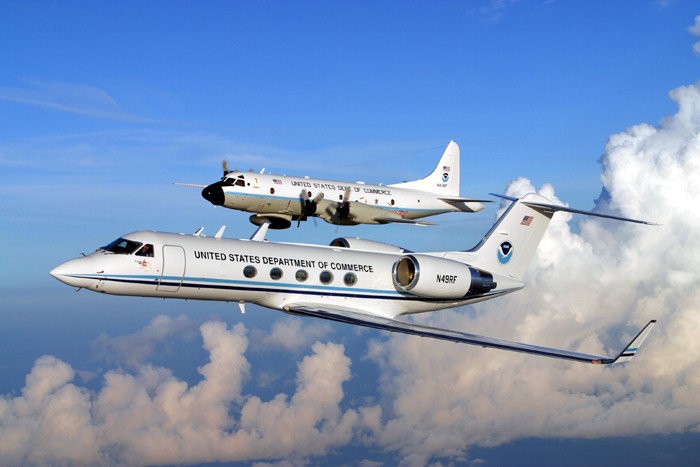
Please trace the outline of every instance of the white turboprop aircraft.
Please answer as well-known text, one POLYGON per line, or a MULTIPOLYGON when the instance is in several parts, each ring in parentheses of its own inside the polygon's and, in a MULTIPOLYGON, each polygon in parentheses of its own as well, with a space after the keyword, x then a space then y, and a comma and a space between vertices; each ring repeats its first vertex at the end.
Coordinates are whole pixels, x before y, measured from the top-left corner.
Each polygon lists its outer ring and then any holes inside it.
POLYGON ((126 235, 88 255, 65 262, 51 271, 51 275, 68 285, 110 294, 170 298, 213 300, 239 302, 242 313, 247 302, 297 315, 316 317, 380 329, 476 345, 589 363, 607 364, 631 360, 656 321, 650 321, 622 351, 613 357, 593 355, 419 325, 399 318, 403 315, 439 310, 479 302, 517 291, 524 286, 523 277, 553 214, 558 210, 647 224, 647 222, 581 211, 557 205, 537 194, 529 194, 520 199, 504 197, 513 203, 476 247, 467 251, 416 253, 388 244, 353 238, 338 238, 328 246, 269 242, 264 239, 269 224, 263 224, 250 240, 222 239, 224 227, 213 237, 201 236, 201 229, 193 235, 140 231, 126 235))
POLYGON ((293 220, 297 220, 297 225, 311 216, 319 217, 329 223, 340 225, 407 223, 430 225, 417 219, 449 212, 476 212, 485 208, 481 200, 460 197, 460 154, 458 145, 451 140, 433 172, 425 178, 420 180, 388 185, 375 185, 280 175, 250 172, 229 171, 224 161, 224 174, 221 180, 210 185, 182 184, 203 188, 202 196, 215 205, 238 210, 255 213, 249 220, 258 226, 270 221, 270 228, 282 229, 290 227, 293 220))

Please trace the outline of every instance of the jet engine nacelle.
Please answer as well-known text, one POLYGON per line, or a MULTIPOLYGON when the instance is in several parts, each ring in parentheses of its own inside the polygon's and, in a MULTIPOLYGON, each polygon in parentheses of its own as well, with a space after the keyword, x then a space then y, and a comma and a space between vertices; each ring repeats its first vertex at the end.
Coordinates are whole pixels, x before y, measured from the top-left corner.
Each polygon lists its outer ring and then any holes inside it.
POLYGON ((349 238, 341 237, 333 240, 330 244, 330 246, 344 248, 368 251, 402 254, 407 253, 411 253, 411 251, 397 246, 381 242, 357 238, 349 238))
POLYGON ((491 274, 457 261, 426 255, 405 255, 394 264, 392 274, 394 283, 398 289, 419 296, 431 298, 459 299, 471 295, 477 295, 485 293, 497 287, 491 274))

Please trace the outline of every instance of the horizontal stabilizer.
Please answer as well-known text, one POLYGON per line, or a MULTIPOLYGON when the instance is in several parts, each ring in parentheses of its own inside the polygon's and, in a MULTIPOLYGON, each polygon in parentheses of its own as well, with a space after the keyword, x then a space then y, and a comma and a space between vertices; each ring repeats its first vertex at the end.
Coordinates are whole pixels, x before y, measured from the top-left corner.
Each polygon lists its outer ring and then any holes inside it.
POLYGON ((173 182, 174 185, 191 187, 202 188, 206 188, 207 185, 199 184, 185 183, 173 182))
POLYGON ((452 197, 440 197, 439 200, 449 203, 490 203, 494 200, 478 199, 472 198, 452 197))
POLYGON ((373 219, 381 224, 388 223, 395 223, 410 224, 422 226, 426 226, 437 225, 437 224, 431 222, 400 218, 386 217, 381 217, 373 219))
MULTIPOLYGON (((629 222, 656 226, 660 226, 657 223, 634 219, 598 213, 594 212, 575 209, 564 206, 553 204, 525 201, 524 201, 522 203, 531 207, 554 211, 560 211, 591 216, 629 222)), ((489 194, 507 200, 515 202, 518 198, 492 193, 489 194)))
POLYGON ((546 347, 480 335, 419 325, 410 322, 361 313, 352 309, 313 304, 292 304, 284 307, 288 313, 319 318, 394 332, 402 333, 474 345, 574 361, 592 364, 608 364, 628 361, 634 356, 644 340, 648 335, 656 321, 651 321, 617 357, 610 357, 587 354, 566 350, 546 347))

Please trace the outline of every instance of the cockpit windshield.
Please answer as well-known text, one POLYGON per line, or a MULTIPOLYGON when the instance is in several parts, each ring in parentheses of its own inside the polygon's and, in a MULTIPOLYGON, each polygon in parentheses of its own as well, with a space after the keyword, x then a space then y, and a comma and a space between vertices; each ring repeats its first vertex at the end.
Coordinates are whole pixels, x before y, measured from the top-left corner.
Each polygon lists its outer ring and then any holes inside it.
POLYGON ((142 246, 142 243, 129 240, 122 238, 118 238, 118 239, 105 246, 102 247, 98 250, 102 250, 106 252, 117 254, 131 254, 135 252, 138 248, 142 246))
POLYGON ((224 186, 233 186, 244 187, 246 186, 245 179, 243 175, 240 175, 236 178, 225 176, 222 180, 224 186))

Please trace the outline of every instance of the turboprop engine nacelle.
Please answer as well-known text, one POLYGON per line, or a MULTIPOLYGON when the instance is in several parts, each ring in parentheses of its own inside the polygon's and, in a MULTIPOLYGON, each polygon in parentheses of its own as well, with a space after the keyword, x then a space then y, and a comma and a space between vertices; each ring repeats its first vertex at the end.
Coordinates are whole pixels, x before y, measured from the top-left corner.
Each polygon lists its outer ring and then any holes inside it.
POLYGON ((344 248, 368 251, 403 254, 412 252, 411 251, 391 244, 358 238, 353 238, 341 237, 333 240, 330 244, 330 246, 344 248))
POLYGON ((423 297, 436 298, 459 299, 471 295, 484 294, 497 286, 490 273, 474 268, 464 263, 434 256, 424 255, 405 255, 394 264, 392 274, 394 283, 398 289, 423 297))

